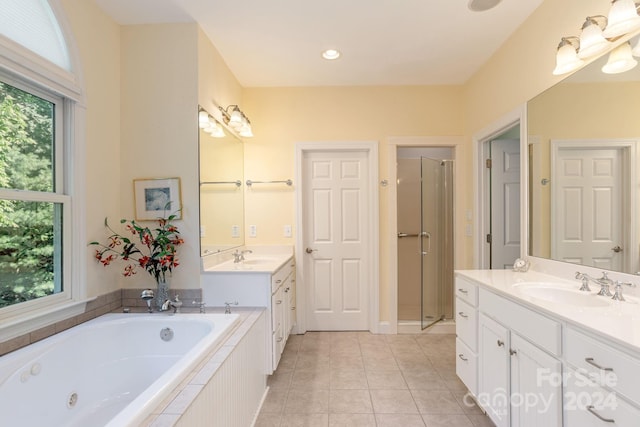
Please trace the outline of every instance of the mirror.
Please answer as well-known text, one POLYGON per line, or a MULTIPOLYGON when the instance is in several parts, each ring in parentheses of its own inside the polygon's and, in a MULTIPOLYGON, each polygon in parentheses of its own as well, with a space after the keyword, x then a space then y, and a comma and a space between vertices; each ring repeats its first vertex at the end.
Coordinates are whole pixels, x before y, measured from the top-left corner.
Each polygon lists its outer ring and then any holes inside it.
POLYGON ((640 272, 638 244, 640 187, 638 181, 638 156, 640 140, 640 65, 622 74, 605 74, 600 70, 609 58, 605 55, 528 102, 527 117, 529 151, 529 255, 628 273, 640 272))
POLYGON ((243 166, 244 162, 242 141, 236 137, 201 107, 199 111, 199 134, 200 226, 201 234, 200 245, 201 257, 244 245, 244 219, 243 166), (203 121, 208 117, 208 122, 203 121))

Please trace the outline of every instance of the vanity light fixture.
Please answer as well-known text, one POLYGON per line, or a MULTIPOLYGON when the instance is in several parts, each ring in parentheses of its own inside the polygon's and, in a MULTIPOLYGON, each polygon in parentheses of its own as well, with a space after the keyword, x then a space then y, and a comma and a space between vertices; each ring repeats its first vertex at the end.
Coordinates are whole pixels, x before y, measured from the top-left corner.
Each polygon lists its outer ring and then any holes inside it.
POLYGON ((633 58, 631 46, 629 42, 626 42, 616 47, 609 55, 609 58, 606 64, 602 68, 602 72, 609 74, 616 74, 625 72, 632 69, 637 65, 637 61, 633 58))
POLYGON ((322 52, 322 57, 325 59, 330 60, 334 60, 338 59, 341 55, 341 52, 335 49, 328 49, 322 52))
POLYGON ((573 36, 563 37, 557 48, 556 61, 556 66, 552 73, 555 75, 561 75, 575 70, 582 66, 584 62, 583 60, 579 58, 577 53, 580 46, 580 38, 573 36))
POLYGON ((203 131, 209 133, 213 137, 217 138, 221 138, 225 136, 224 130, 218 121, 207 112, 207 111, 200 107, 198 116, 199 126, 203 131))
POLYGON ((580 46, 577 56, 581 59, 586 59, 602 53, 610 47, 611 42, 603 36, 603 29, 606 28, 607 22, 607 18, 602 15, 596 15, 587 17, 582 27, 582 30, 580 36, 580 46))
POLYGON ((253 135, 250 122, 247 116, 239 109, 238 105, 229 105, 226 109, 218 107, 222 114, 223 121, 235 131, 242 137, 252 137, 253 135))
POLYGON ((640 17, 637 11, 637 6, 634 0, 613 0, 611 8, 608 15, 608 23, 603 32, 603 36, 608 39, 615 38, 631 32, 640 29, 640 17))

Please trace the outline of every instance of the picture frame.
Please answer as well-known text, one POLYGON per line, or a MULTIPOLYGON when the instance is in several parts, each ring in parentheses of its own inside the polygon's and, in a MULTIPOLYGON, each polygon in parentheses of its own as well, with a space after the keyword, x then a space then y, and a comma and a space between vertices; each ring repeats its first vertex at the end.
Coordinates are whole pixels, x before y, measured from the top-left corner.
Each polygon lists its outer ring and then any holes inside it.
POLYGON ((154 220, 174 214, 176 219, 182 219, 182 208, 180 180, 177 176, 172 178, 158 178, 134 179, 134 193, 135 219, 139 221, 154 220))

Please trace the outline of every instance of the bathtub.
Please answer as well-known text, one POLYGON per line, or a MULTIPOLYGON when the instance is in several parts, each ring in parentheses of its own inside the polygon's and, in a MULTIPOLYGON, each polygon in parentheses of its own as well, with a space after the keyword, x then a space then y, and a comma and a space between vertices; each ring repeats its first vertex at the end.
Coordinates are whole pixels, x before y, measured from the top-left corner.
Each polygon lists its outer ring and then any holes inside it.
POLYGON ((4 356, 0 358, 0 424, 14 427, 77 426, 137 426, 151 413, 215 346, 221 343, 239 319, 238 314, 180 314, 172 316, 162 313, 149 314, 107 314, 4 356))

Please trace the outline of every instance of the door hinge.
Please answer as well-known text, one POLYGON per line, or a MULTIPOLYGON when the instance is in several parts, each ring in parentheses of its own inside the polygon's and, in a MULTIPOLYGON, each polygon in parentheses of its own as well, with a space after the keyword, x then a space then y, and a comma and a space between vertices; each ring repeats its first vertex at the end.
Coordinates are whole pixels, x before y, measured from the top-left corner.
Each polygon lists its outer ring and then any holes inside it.
POLYGON ((491 244, 492 242, 492 236, 491 234, 487 234, 486 237, 486 243, 487 243, 491 244))
POLYGON ((491 169, 492 167, 492 159, 488 158, 490 159, 486 159, 486 168, 491 169))

